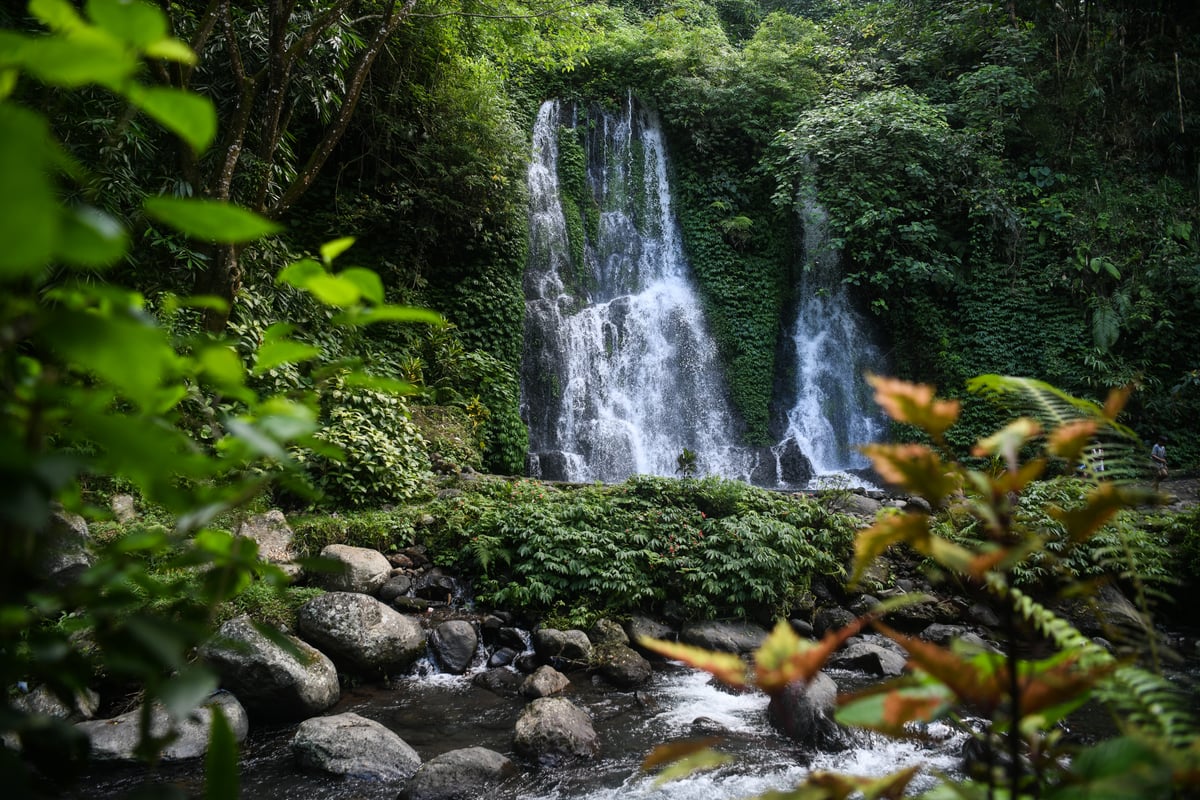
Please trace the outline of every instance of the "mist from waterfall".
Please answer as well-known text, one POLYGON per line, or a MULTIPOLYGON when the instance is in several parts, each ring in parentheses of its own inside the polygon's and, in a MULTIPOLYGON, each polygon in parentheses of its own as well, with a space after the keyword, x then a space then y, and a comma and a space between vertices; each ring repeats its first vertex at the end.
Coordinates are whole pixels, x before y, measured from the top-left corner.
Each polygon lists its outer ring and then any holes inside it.
POLYGON ((530 200, 530 256, 525 278, 526 344, 522 375, 522 410, 530 432, 530 474, 547 479, 616 482, 635 474, 674 475, 685 448, 695 454, 695 473, 748 479, 752 454, 736 444, 740 427, 727 399, 715 344, 706 329, 699 300, 683 250, 667 179, 667 154, 656 117, 629 98, 618 113, 591 111, 582 119, 573 105, 550 100, 540 107, 533 134, 533 151, 528 176, 530 200), (587 184, 599 222, 573 257, 559 176, 559 137, 582 134, 587 161, 587 184))
MULTIPOLYGON (((804 264, 799 288, 797 314, 790 331, 790 346, 795 365, 794 401, 786 413, 785 430, 776 451, 794 443, 809 460, 818 484, 823 476, 838 475, 870 466, 868 461, 855 446, 880 440, 887 428, 863 375, 868 372, 884 373, 883 355, 871 339, 866 319, 854 308, 843 278, 839 252, 830 242, 827 213, 816 200, 813 191, 801 196, 804 237, 804 264)), ((846 475, 851 484, 858 482, 846 475)))

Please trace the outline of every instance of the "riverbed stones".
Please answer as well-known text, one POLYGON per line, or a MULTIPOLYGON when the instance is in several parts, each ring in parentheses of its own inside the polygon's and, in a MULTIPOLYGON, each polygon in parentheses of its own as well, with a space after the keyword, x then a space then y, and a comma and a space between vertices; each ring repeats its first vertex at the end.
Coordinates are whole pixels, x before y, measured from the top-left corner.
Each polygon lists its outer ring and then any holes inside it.
POLYGON ((265 513, 253 515, 244 520, 235 531, 236 535, 251 539, 257 543, 259 556, 263 561, 279 566, 293 579, 299 576, 301 569, 295 562, 299 555, 295 545, 295 536, 281 510, 274 509, 265 513))
POLYGON ((834 719, 836 708, 837 685, 825 672, 819 672, 808 685, 798 681, 792 683, 780 694, 772 698, 768 707, 768 715, 772 725, 790 738, 807 747, 830 751, 844 750, 848 745, 848 738, 845 732, 834 719))
MULTIPOLYGON (((247 714, 236 698, 228 692, 218 692, 204 705, 194 710, 183 720, 173 720, 161 706, 152 707, 150 733, 159 738, 174 730, 176 738, 162 750, 161 759, 168 762, 199 758, 207 752, 214 708, 219 708, 238 742, 244 741, 249 729, 247 714)), ((90 740, 90 757, 96 761, 133 762, 138 760, 135 752, 139 742, 141 709, 135 709, 115 718, 77 723, 76 728, 90 740)))
POLYGON ((129 524, 138 519, 138 513, 136 507, 136 500, 132 495, 123 493, 114 495, 110 498, 110 509, 115 520, 122 525, 129 524))
POLYGON ((641 646, 641 639, 646 638, 668 641, 675 641, 678 637, 676 631, 662 622, 648 617, 635 615, 625 624, 625 630, 632 645, 645 655, 651 658, 664 658, 660 655, 646 650, 641 646))
POLYGON ((341 694, 335 665, 326 655, 302 640, 291 636, 286 637, 296 651, 291 652, 256 629, 247 615, 228 620, 221 626, 216 637, 200 648, 200 655, 220 676, 222 686, 235 694, 252 716, 278 720, 303 719, 324 711, 336 703, 341 694))
POLYGON ((592 645, 586 634, 580 630, 569 630, 565 631, 549 628, 541 628, 533 633, 532 640, 534 651, 539 661, 553 665, 559 668, 583 668, 589 664, 592 645))
POLYGON ((647 681, 652 674, 652 667, 649 661, 629 646, 618 641, 610 641, 596 646, 593 650, 592 663, 599 674, 609 683, 619 689, 634 689, 647 681))
POLYGON ((394 610, 368 595, 348 592, 330 592, 311 599, 297 611, 298 630, 302 638, 332 658, 335 663, 353 671, 372 675, 404 671, 421 656, 425 648, 425 633, 417 621, 394 610))
POLYGON ((541 698, 560 693, 570 684, 569 679, 559 671, 548 665, 542 665, 521 683, 521 694, 529 698, 541 698))
POLYGON ((612 644, 629 645, 629 637, 623 628, 612 620, 601 618, 595 622, 588 632, 588 637, 594 646, 612 644))
POLYGON ((436 659, 446 672, 457 674, 463 674, 473 661, 478 645, 478 636, 473 625, 465 620, 449 620, 438 625, 431 634, 429 640, 430 647, 436 659))
POLYGON ((814 616, 812 628, 815 636, 820 639, 827 633, 838 630, 856 621, 856 614, 840 606, 827 606, 818 610, 814 616))
POLYGON ((740 621, 707 621, 689 624, 682 629, 679 639, 684 643, 710 650, 739 654, 745 654, 755 651, 766 638, 767 632, 761 627, 752 623, 740 621))
POLYGON ((514 742, 514 748, 516 752, 543 767, 549 767, 579 758, 591 758, 599 753, 599 741, 589 716, 565 697, 541 697, 528 704, 516 723, 514 742))
POLYGON ((336 566, 329 571, 321 573, 320 580, 325 589, 336 592, 355 592, 374 595, 390 577, 392 568, 385 556, 373 549, 332 543, 321 550, 320 558, 335 562, 336 566))
POLYGON ((301 767, 351 778, 370 779, 393 783, 406 781, 415 774, 421 765, 420 755, 398 735, 380 723, 351 712, 341 714, 312 718, 300 724, 292 740, 291 746, 294 757, 301 767))
POLYGON ((12 702, 13 707, 27 714, 42 715, 75 722, 93 719, 100 705, 100 695, 89 688, 74 693, 69 703, 63 701, 46 685, 39 685, 27 693, 13 695, 12 702))
POLYGON ((398 598, 406 596, 412 587, 412 580, 409 575, 401 573, 402 574, 393 574, 380 588, 375 596, 382 602, 390 604, 398 598))
POLYGON ((495 751, 481 747, 470 747, 444 753, 422 764, 401 795, 401 800, 473 800, 489 795, 488 789, 517 774, 516 765, 507 757, 495 751))
POLYGON ((472 680, 473 685, 486 689, 502 697, 515 697, 519 695, 523 679, 520 673, 501 667, 486 670, 475 674, 472 680))

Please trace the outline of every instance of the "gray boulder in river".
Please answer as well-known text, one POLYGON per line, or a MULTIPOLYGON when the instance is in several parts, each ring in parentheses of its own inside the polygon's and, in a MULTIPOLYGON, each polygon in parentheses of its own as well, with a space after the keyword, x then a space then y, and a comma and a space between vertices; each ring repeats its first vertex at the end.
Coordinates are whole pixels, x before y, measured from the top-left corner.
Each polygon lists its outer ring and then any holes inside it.
POLYGON ((752 652, 760 646, 767 636, 767 631, 760 626, 745 622, 704 621, 691 624, 684 627, 679 636, 680 641, 709 650, 743 654, 752 652))
POLYGON ((417 621, 396 611, 367 594, 340 592, 332 592, 312 598, 297 611, 297 627, 302 638, 332 658, 335 663, 352 671, 372 675, 403 672, 421 656, 425 648, 425 633, 417 621))
POLYGON ((235 694, 252 716, 273 719, 305 719, 323 711, 335 704, 341 695, 335 666, 327 656, 307 643, 291 636, 287 638, 299 653, 294 654, 258 631, 246 615, 228 621, 221 626, 216 637, 201 647, 200 655, 220 675, 222 686, 235 694))
POLYGON ((806 746, 828 751, 845 750, 849 744, 847 732, 833 719, 836 709, 837 687, 834 681, 823 672, 819 672, 810 683, 794 682, 787 687, 783 693, 771 699, 768 709, 769 718, 773 726, 792 739, 806 746))
POLYGON ((422 764, 401 795, 401 800, 474 800, 488 795, 488 789, 517 774, 517 768, 512 761, 498 752, 480 747, 470 747, 444 753, 422 764))
MULTIPOLYGON (((248 719, 244 709, 233 695, 227 692, 218 692, 204 705, 196 709, 183 720, 174 721, 162 707, 156 706, 151 710, 150 734, 160 738, 173 730, 178 736, 162 752, 162 761, 177 761, 201 757, 207 753, 213 708, 218 707, 224 715, 237 741, 244 741, 249 729, 248 719)), ((89 738, 92 758, 98 761, 134 762, 138 760, 135 753, 140 737, 140 708, 114 718, 81 722, 75 726, 89 738)))
POLYGON ((573 759, 595 757, 599 751, 599 742, 590 717, 566 698, 556 696, 536 699, 527 705, 516 723, 514 743, 514 748, 517 753, 536 762, 540 767, 553 766, 573 759))
POLYGON ((462 620, 449 620, 437 626, 432 633, 429 640, 430 646, 438 662, 445 671, 455 674, 463 674, 473 661, 478 646, 479 638, 472 623, 462 620))
POLYGON ((331 716, 311 718, 300 724, 293 738, 291 746, 294 756, 301 767, 341 776, 398 783, 407 780, 415 774, 421 765, 420 756, 398 735, 380 723, 350 712, 331 716))

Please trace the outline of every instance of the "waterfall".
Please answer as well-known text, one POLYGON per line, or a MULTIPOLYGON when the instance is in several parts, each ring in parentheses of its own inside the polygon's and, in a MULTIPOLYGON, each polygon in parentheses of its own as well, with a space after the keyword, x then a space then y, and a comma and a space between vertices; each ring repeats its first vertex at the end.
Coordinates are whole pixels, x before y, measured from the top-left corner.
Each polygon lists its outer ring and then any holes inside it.
POLYGON ((522 373, 522 409, 530 434, 530 474, 547 479, 616 482, 635 474, 673 475, 685 449, 696 454, 695 473, 748 478, 750 454, 735 444, 739 425, 727 400, 713 340, 707 331, 671 204, 664 142, 656 117, 629 98, 619 113, 593 111, 585 115, 569 104, 547 101, 540 109, 535 125, 528 183, 530 198, 530 254, 525 280, 526 311, 525 352, 522 373), (561 185, 569 147, 586 156, 586 187, 561 185))
POLYGON ((795 363, 794 402, 786 414, 784 435, 776 449, 777 454, 795 445, 806 456, 819 483, 820 477, 868 467, 868 460, 854 449, 856 445, 880 440, 886 427, 863 376, 866 371, 884 372, 883 356, 869 337, 866 322, 853 306, 842 276, 839 252, 829 242, 827 214, 810 192, 802 196, 804 240, 804 267, 799 285, 797 317, 789 332, 795 363))

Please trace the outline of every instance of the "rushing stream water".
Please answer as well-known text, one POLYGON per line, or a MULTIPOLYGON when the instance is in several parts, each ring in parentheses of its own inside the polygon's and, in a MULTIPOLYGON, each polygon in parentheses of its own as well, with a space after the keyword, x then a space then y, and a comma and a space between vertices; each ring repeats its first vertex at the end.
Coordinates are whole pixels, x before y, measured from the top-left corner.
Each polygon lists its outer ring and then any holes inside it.
MULTIPOLYGON (((615 800, 629 797, 650 800, 733 800, 795 785, 812 770, 833 770, 849 774, 882 775, 912 764, 953 773, 962 739, 939 725, 931 729, 933 743, 899 742, 864 736, 856 747, 835 754, 806 751, 773 730, 766 719, 767 698, 760 693, 735 694, 718 687, 706 673, 663 663, 646 686, 634 693, 600 688, 579 673, 564 695, 590 714, 602 745, 599 757, 551 769, 525 771, 488 794, 494 800, 615 800), (658 787, 638 766, 656 744, 701 736, 692 727, 698 718, 725 731, 719 749, 735 757, 734 763, 713 772, 702 773, 658 787)), ((425 760, 462 747, 481 746, 512 756, 513 729, 526 700, 502 696, 472 684, 470 677, 434 673, 395 678, 389 686, 369 685, 347 690, 338 706, 326 713, 355 712, 384 724, 402 737, 425 760)), ((254 726, 242 750, 242 796, 263 800, 395 800, 398 786, 379 782, 343 779, 298 770, 288 749, 294 726, 254 726)), ((138 784, 141 772, 123 768, 97 771, 76 796, 91 799, 121 795, 138 784)), ((165 767, 160 776, 197 796, 203 788, 199 762, 165 767)))

